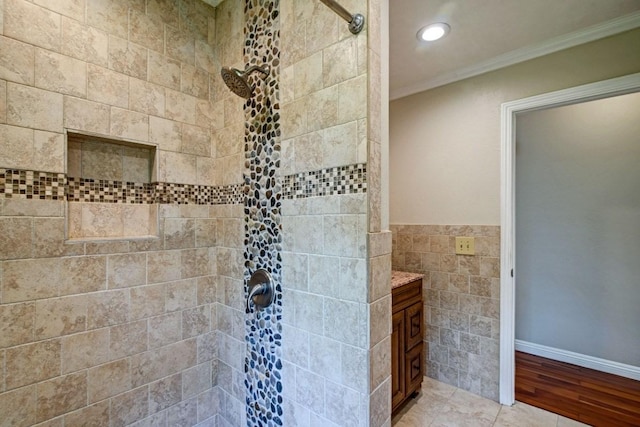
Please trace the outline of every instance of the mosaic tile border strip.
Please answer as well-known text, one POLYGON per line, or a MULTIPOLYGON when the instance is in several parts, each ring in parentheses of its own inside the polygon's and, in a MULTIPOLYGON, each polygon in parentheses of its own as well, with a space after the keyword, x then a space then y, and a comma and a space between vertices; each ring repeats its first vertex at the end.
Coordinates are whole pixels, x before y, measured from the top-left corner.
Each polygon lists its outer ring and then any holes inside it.
MULTIPOLYGON (((165 204, 197 204, 201 205, 240 204, 244 201, 243 184, 234 184, 222 186, 213 186, 159 182, 151 183, 136 183, 69 177, 60 173, 0 168, 0 196, 7 198, 17 198, 47 200, 66 200, 76 202, 123 203, 144 204, 158 203, 165 204)), ((350 165, 283 176, 282 180, 283 197, 289 199, 346 194, 365 193, 367 189, 366 164, 354 164, 350 165)))
POLYGON ((106 180, 98 180, 83 178, 67 177, 67 201, 80 202, 119 203, 142 204, 151 204, 155 202, 155 189, 153 183, 136 183, 106 180))
POLYGON ((361 163, 344 166, 324 169, 316 171, 304 172, 283 177, 284 198, 289 199, 323 196, 362 193, 366 193, 367 188, 366 163, 361 163))
POLYGON ((160 182, 150 183, 131 183, 127 182, 69 177, 61 173, 57 173, 10 169, 0 169, 0 196, 7 198, 15 198, 49 200, 66 200, 72 202, 86 202, 136 204, 196 204, 201 205, 240 204, 244 201, 243 184, 236 184, 221 186, 211 186, 160 182))
POLYGON ((65 174, 25 170, 9 169, 0 169, 0 194, 7 198, 18 198, 48 200, 64 200, 66 193, 66 185, 67 179, 65 174))

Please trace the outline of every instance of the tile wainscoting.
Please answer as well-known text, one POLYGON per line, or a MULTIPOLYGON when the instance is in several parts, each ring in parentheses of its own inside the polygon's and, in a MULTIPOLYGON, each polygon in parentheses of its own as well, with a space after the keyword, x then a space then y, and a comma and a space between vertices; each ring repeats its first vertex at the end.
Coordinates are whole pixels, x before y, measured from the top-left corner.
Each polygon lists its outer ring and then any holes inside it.
POLYGON ((411 225, 393 224, 391 228, 393 238, 392 269, 425 274, 423 284, 426 331, 425 338, 427 376, 497 401, 499 396, 499 366, 500 226, 459 225, 411 225), (456 236, 475 236, 475 255, 455 255, 455 240, 456 236))

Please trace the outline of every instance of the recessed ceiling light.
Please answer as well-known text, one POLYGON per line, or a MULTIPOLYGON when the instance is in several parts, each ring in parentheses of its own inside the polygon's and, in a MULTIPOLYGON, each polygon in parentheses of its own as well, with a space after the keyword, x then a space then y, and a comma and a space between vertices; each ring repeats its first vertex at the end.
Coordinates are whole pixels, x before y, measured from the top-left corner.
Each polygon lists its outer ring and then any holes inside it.
POLYGON ((422 28, 418 31, 417 36, 418 40, 423 41, 434 41, 439 39, 445 36, 449 33, 450 29, 449 25, 445 23, 434 23, 426 26, 422 28))

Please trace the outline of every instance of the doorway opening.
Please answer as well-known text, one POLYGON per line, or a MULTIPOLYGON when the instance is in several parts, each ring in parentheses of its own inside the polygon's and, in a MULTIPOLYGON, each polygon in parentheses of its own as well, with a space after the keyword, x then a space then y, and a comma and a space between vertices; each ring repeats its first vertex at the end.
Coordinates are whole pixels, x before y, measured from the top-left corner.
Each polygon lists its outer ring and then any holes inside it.
POLYGON ((515 291, 517 272, 515 271, 516 249, 515 202, 515 165, 516 115, 522 113, 613 97, 640 91, 640 73, 532 97, 503 104, 501 113, 502 125, 501 190, 501 253, 500 366, 500 403, 510 405, 515 402, 515 354, 516 348, 515 331, 515 314, 516 306, 515 291))

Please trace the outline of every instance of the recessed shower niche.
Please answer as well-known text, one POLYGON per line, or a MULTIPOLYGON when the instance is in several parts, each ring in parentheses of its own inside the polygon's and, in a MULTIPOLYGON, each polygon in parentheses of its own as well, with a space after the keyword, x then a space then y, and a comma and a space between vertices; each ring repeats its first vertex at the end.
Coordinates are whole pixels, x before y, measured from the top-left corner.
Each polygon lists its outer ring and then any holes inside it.
POLYGON ((156 150, 154 146, 73 133, 67 133, 67 238, 71 240, 80 239, 105 239, 158 237, 158 210, 154 195, 155 166, 156 150))

